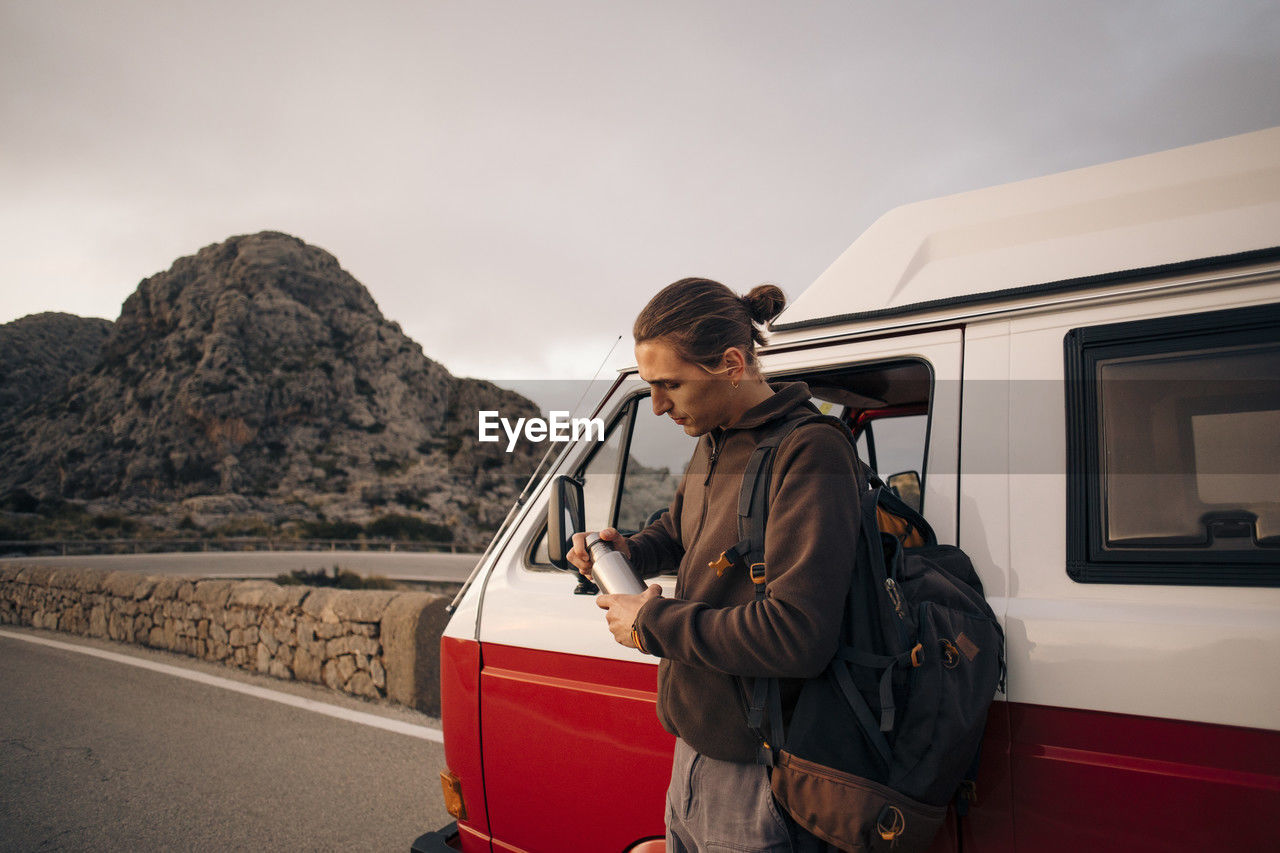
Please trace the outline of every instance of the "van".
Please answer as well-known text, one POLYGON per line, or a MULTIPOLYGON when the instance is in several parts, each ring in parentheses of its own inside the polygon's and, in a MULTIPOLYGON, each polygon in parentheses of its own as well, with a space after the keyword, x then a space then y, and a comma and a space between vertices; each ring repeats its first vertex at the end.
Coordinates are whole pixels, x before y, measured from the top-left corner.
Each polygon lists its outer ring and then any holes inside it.
MULTIPOLYGON (((1141 157, 905 206, 882 217, 770 325, 760 364, 771 379, 807 381, 818 405, 853 429, 861 457, 919 506, 941 540, 970 554, 1007 636, 1007 690, 991 707, 977 781, 977 804, 962 821, 948 820, 933 845, 936 851, 1274 850, 1280 798, 1280 127, 1141 157)), ((639 530, 667 507, 695 441, 652 412, 635 369, 622 371, 596 412, 609 426, 603 441, 574 442, 530 486, 458 599, 441 643, 441 690, 447 771, 442 775, 457 825, 419 840, 420 848, 477 851, 659 851, 673 742, 655 719, 656 660, 615 644, 591 595, 574 595, 576 578, 554 565, 566 546, 546 539, 557 477, 582 483, 586 529, 639 530)))

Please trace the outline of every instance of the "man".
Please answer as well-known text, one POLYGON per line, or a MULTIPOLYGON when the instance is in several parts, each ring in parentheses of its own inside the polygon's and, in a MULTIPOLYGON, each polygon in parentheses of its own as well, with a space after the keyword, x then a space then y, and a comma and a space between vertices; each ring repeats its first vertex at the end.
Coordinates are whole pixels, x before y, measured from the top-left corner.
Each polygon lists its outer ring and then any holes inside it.
MULTIPOLYGON (((600 532, 646 577, 678 568, 676 589, 670 598, 655 584, 639 595, 602 595, 597 601, 617 642, 659 657, 658 713, 662 726, 678 738, 666 807, 668 850, 681 851, 728 845, 736 850, 822 849, 821 842, 799 829, 772 801, 767 770, 755 761, 761 743, 747 724, 741 678, 780 677, 786 716, 801 680, 819 675, 834 654, 853 567, 861 484, 850 442, 833 427, 819 422, 798 427, 777 447, 770 481, 765 550, 766 595, 759 601, 745 567, 724 567, 719 555, 739 540, 738 501, 744 467, 763 434, 778 423, 810 412, 808 388, 799 382, 771 388, 759 370, 753 345, 762 338, 755 326, 776 316, 786 299, 777 288, 763 286, 740 298, 722 285, 702 279, 685 279, 662 290, 637 317, 634 332, 640 377, 650 385, 654 412, 701 439, 670 508, 656 523, 626 539, 610 528, 600 532)), ((584 534, 577 534, 569 560, 587 575, 591 569, 584 534)))

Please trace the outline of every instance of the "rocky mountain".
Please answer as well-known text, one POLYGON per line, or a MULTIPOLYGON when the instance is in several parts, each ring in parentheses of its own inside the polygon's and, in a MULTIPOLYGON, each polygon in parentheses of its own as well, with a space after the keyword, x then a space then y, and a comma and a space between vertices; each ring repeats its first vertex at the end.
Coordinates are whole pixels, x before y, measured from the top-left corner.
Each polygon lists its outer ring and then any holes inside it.
POLYGON ((460 544, 479 545, 499 522, 532 468, 538 449, 524 444, 508 455, 504 444, 476 443, 477 408, 495 409, 512 418, 538 415, 537 407, 525 398, 482 381, 453 377, 381 313, 369 292, 328 253, 283 233, 263 232, 211 245, 140 283, 114 324, 60 315, 37 315, 0 327, 0 394, 16 402, 0 413, 0 494, 19 492, 36 498, 82 501, 94 512, 104 507, 159 523, 181 517, 185 525, 208 528, 233 518, 257 519, 272 527, 339 521, 366 524, 384 514, 406 514, 447 528, 460 544))
POLYGON ((0 326, 0 423, 18 416, 39 400, 58 395, 64 390, 69 379, 91 367, 100 356, 103 345, 113 325, 107 320, 79 317, 71 314, 47 312, 28 316, 0 326))

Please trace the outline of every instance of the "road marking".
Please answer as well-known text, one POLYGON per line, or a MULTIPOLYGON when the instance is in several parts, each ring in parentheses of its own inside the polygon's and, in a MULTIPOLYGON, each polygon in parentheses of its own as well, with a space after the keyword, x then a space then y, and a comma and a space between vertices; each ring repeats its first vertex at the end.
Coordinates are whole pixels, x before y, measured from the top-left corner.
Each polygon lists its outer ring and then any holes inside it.
POLYGON ((211 686, 217 687, 364 725, 443 744, 442 730, 387 718, 365 712, 353 710, 196 671, 117 653, 0 629, 0 636, 31 643, 83 654, 106 660, 147 669, 211 686))

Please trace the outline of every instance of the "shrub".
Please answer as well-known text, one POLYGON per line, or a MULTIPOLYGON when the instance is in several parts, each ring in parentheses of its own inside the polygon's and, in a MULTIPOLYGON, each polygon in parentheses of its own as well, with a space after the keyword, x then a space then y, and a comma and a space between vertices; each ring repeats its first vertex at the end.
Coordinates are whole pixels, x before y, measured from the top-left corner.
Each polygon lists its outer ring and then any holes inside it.
POLYGON ((410 488, 405 487, 397 490, 395 496, 395 501, 404 506, 413 509, 424 509, 428 506, 421 498, 417 492, 410 488))
POLYGON ((140 525, 136 520, 113 514, 104 514, 91 517, 91 526, 98 531, 115 531, 122 535, 134 535, 138 530, 140 525))
POLYGON ((396 514, 386 514, 369 523, 365 528, 367 533, 372 536, 402 540, 452 542, 454 538, 452 530, 446 526, 431 522, 412 516, 396 514))
POLYGON ((364 531, 363 527, 355 522, 345 521, 309 521, 303 523, 301 531, 304 538, 321 539, 343 539, 347 540, 359 538, 364 531))
POLYGON ((36 513, 39 506, 39 500, 28 491, 20 487, 7 493, 0 501, 0 509, 21 513, 36 513))
POLYGON ((274 581, 281 585, 300 585, 320 587, 332 587, 344 589, 371 589, 388 590, 400 588, 396 583, 382 576, 363 577, 334 564, 331 575, 323 569, 310 570, 300 569, 277 575, 274 581))
POLYGON ((0 522, 0 541, 24 541, 31 538, 30 531, 20 526, 6 522, 0 522))
POLYGON ((263 519, 250 517, 241 517, 227 520, 210 531, 213 536, 232 537, 271 537, 275 532, 274 528, 263 519))

